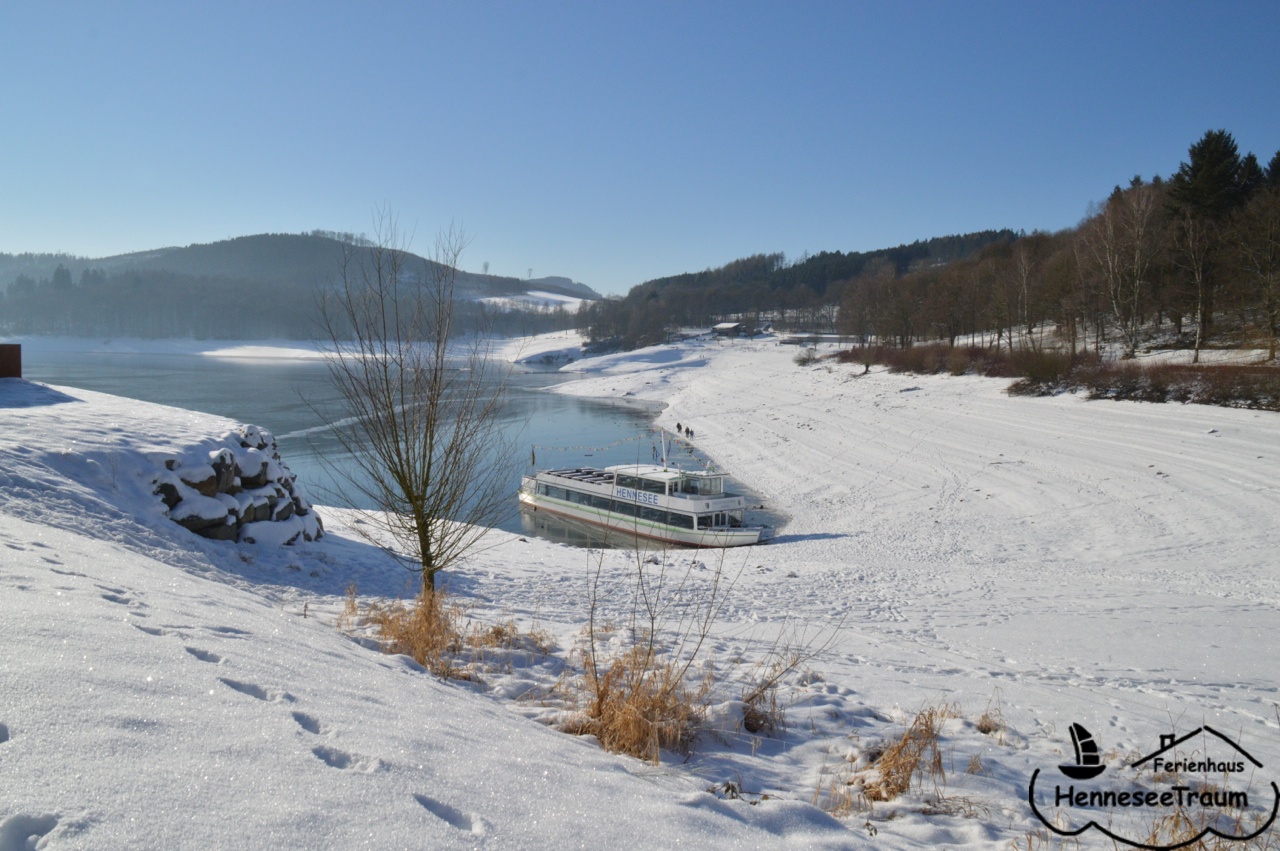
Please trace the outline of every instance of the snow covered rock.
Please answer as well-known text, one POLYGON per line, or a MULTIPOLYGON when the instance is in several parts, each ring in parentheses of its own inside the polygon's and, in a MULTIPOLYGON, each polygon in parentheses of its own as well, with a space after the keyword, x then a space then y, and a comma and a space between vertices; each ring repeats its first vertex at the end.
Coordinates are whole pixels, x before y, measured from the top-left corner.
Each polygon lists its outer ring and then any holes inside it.
POLYGON ((275 439, 269 431, 249 424, 220 436, 217 448, 168 457, 153 481, 153 494, 160 497, 166 507, 168 517, 189 530, 209 539, 286 546, 298 540, 312 541, 323 536, 323 523, 311 506, 302 487, 280 457, 275 439))

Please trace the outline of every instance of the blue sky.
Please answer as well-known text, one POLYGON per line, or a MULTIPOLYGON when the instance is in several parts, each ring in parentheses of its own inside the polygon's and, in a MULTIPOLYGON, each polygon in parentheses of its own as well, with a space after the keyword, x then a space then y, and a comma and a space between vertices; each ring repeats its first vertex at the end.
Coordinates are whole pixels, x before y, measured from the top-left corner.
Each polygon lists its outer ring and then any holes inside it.
POLYGON ((1054 230, 1077 224, 1089 205, 1135 174, 1170 174, 1205 130, 1224 128, 1265 164, 1280 146, 1280 3, 707 2, 482 2, 464 3, 7 3, 0 7, 0 252, 57 251, 96 256, 259 233, 327 229, 371 232, 377 210, 391 210, 421 252, 453 221, 472 236, 462 267, 513 276, 563 274, 609 293, 650 278, 711 267, 751 253, 874 249, 938 235, 1001 227, 1054 230))

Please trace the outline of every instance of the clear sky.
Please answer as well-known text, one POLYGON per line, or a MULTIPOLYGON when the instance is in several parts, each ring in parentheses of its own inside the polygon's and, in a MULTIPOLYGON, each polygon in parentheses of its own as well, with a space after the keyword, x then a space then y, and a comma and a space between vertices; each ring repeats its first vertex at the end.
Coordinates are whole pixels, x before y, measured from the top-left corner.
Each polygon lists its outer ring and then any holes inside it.
POLYGON ((375 210, 390 210, 424 253, 438 230, 456 222, 473 237, 462 267, 513 276, 565 275, 611 293, 653 277, 713 267, 752 253, 874 249, 938 235, 1001 227, 1054 230, 1075 225, 1093 202, 1134 175, 1170 174, 1205 130, 1224 128, 1265 164, 1280 147, 1280 3, 1178 2, 623 2, 71 3, 17 1, 0 4, 0 252, 57 251, 99 256, 263 232, 372 231, 375 210))

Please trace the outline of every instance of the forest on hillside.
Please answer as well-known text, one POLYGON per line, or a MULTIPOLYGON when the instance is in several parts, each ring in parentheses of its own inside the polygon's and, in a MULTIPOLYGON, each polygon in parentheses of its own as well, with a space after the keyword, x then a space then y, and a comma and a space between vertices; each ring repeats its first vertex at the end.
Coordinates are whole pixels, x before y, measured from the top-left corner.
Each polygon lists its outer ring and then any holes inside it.
POLYGON ((782 253, 757 254, 714 269, 651 280, 633 288, 624 298, 600 301, 584 307, 579 325, 594 343, 609 341, 625 349, 664 341, 670 328, 704 327, 726 319, 747 319, 757 326, 769 321, 780 327, 802 327, 809 330, 835 330, 842 295, 848 283, 866 276, 888 275, 895 279, 918 267, 944 264, 970 255, 987 245, 1013 242, 1018 236, 1011 230, 996 230, 921 240, 908 245, 865 252, 821 252, 789 264, 782 253))
POLYGON ((991 231, 864 254, 822 254, 787 266, 780 255, 756 255, 715 270, 652 281, 634 288, 625 298, 594 304, 582 316, 582 326, 595 341, 609 340, 623 347, 660 342, 669 329, 685 325, 703 326, 729 319, 773 322, 775 326, 841 333, 853 339, 903 347, 926 341, 956 342, 980 336, 997 346, 1041 346, 1046 330, 1065 347, 1101 349, 1106 340, 1119 340, 1124 354, 1132 356, 1147 339, 1158 334, 1166 344, 1196 349, 1210 345, 1265 348, 1275 360, 1280 319, 1280 152, 1263 168, 1253 153, 1242 155, 1230 132, 1213 129, 1189 147, 1187 158, 1168 179, 1134 177, 1111 192, 1078 226, 1052 234, 991 231))

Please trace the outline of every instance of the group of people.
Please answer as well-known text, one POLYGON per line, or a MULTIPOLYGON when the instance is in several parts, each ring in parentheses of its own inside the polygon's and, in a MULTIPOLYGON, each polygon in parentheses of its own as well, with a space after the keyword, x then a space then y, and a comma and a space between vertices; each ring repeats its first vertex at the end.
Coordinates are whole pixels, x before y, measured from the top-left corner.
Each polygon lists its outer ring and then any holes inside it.
POLYGON ((677 422, 676 427, 677 433, 689 439, 694 438, 694 431, 690 428, 683 427, 681 423, 677 422))

